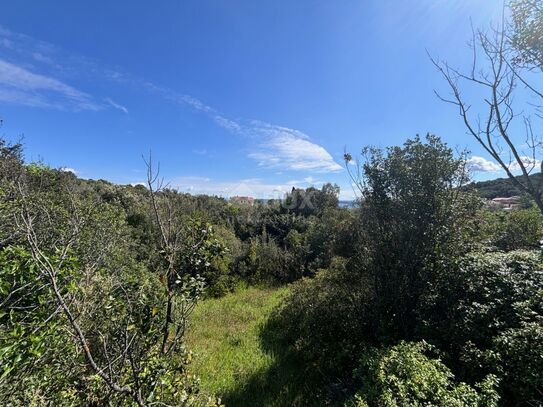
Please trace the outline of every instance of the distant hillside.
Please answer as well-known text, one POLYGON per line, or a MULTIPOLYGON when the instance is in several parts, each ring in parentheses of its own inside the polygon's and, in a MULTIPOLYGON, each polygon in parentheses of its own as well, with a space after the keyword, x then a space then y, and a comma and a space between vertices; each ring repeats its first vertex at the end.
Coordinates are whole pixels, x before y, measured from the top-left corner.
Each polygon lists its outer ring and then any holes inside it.
MULTIPOLYGON (((469 185, 470 189, 472 187, 476 189, 479 196, 483 198, 490 199, 497 197, 508 197, 522 194, 512 183, 510 179, 506 178, 501 178, 493 180, 478 182, 473 183, 469 185)), ((541 173, 537 173, 530 176, 531 179, 536 183, 541 182, 542 178, 543 177, 541 173)))

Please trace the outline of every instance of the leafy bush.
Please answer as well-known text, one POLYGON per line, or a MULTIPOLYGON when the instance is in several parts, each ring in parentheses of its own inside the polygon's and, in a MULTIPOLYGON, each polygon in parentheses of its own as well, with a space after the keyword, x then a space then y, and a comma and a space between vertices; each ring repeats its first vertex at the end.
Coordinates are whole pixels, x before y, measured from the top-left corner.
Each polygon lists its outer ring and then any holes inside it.
MULTIPOLYGON (((324 383, 342 383, 347 393, 354 378, 351 374, 357 362, 355 355, 360 355, 366 347, 388 348, 402 341, 428 340, 444 362, 425 364, 441 374, 435 382, 442 386, 446 402, 437 405, 477 405, 480 401, 473 387, 492 375, 500 379, 497 390, 507 406, 540 399, 541 347, 536 343, 541 327, 543 281, 538 252, 522 252, 470 254, 478 246, 474 241, 479 232, 477 215, 481 204, 470 195, 465 195, 451 185, 461 183, 461 162, 453 158, 452 151, 431 136, 425 143, 417 139, 387 151, 369 150, 360 187, 363 196, 358 219, 353 226, 354 250, 347 262, 318 273, 314 279, 298 282, 270 323, 285 333, 285 345, 305 360, 307 370, 316 367, 324 383), (452 372, 467 385, 454 385, 443 380, 452 372), (462 400, 464 389, 468 398, 462 400), (523 363, 526 371, 519 372, 523 363)), ((403 387, 390 390, 388 382, 396 373, 384 369, 378 397, 402 398, 403 387)), ((415 366, 422 360, 405 350, 415 366)), ((415 397, 404 403, 416 402, 415 397)), ((422 395, 430 399, 430 392, 422 395)))
MULTIPOLYGON (((197 244, 177 258, 175 251, 157 250, 158 245, 150 246, 150 252, 157 255, 148 262, 137 262, 124 210, 113 195, 108 201, 103 200, 87 185, 78 185, 76 177, 41 165, 20 166, 18 174, 0 174, 0 218, 11 221, 0 225, 0 405, 99 405, 140 406, 165 402, 181 406, 214 405, 216 400, 200 394, 197 379, 186 371, 191 355, 179 341, 184 332, 186 314, 200 297, 203 286, 202 277, 190 275, 185 268, 178 268, 174 290, 164 290, 166 280, 161 268, 170 259, 191 268, 194 272, 203 271, 218 253, 207 227, 197 224, 186 224, 197 244), (158 269, 148 267, 154 263, 158 269)), ((0 168, 4 167, 2 160, 13 160, 0 154, 0 168)))
POLYGON ((412 343, 402 342, 390 348, 379 349, 373 348, 366 349, 353 376, 361 382, 361 389, 354 398, 353 405, 361 407, 370 405, 376 406, 399 407, 403 406, 492 407, 497 406, 498 396, 494 388, 496 384, 496 379, 492 374, 474 388, 464 383, 456 382, 452 373, 439 359, 430 358, 426 354, 433 349, 425 342, 412 343))
POLYGON ((464 380, 478 381, 490 372, 500 377, 500 391, 507 405, 517 405, 533 400, 541 400, 541 380, 543 369, 543 354, 540 340, 543 311, 543 273, 539 254, 535 252, 515 251, 507 253, 472 254, 460 260, 457 266, 444 276, 433 295, 426 303, 429 307, 421 313, 422 322, 419 336, 427 339, 446 352, 446 361, 464 380))
MULTIPOLYGON (((0 401, 6 404, 6 399, 12 402, 23 396, 22 401, 30 403, 33 397, 47 389, 50 394, 57 394, 66 388, 66 375, 55 366, 69 364, 68 355, 76 350, 71 342, 64 340, 65 330, 61 320, 51 318, 57 306, 50 300, 52 293, 51 288, 42 282, 41 276, 28 251, 20 247, 8 247, 0 252, 0 297, 2 306, 0 312, 0 401), (41 360, 40 365, 35 362, 41 360)), ((69 266, 62 269, 60 279, 64 281, 73 279, 75 275, 73 268, 69 266)), ((67 289, 74 291, 75 285, 67 286, 67 289)))
POLYGON ((482 222, 483 226, 481 232, 486 238, 488 247, 504 251, 519 250, 531 250, 540 248, 540 242, 543 237, 543 217, 537 207, 527 209, 517 209, 510 211, 500 211, 494 212, 486 211, 481 214, 482 222))

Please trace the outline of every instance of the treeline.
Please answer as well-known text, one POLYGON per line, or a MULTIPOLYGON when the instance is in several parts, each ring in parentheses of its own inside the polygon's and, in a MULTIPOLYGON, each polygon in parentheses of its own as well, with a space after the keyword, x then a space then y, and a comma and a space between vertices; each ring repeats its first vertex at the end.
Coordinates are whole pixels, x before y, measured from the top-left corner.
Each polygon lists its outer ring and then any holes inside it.
POLYGON ((464 161, 434 135, 385 150, 365 149, 361 167, 347 166, 360 196, 354 209, 338 207, 339 187, 327 183, 321 188, 294 189, 282 199, 240 205, 217 197, 184 195, 162 184, 151 159, 147 162, 148 186, 122 186, 103 181, 82 180, 70 173, 23 161, 23 146, 0 141, 0 405, 78 405, 220 405, 218 397, 200 392, 197 379, 189 372, 192 355, 183 340, 195 303, 210 296, 220 296, 248 284, 294 284, 291 292, 262 332, 274 334, 285 357, 294 357, 307 384, 301 405, 435 405, 452 406, 541 405, 543 388, 543 278, 539 248, 543 222, 537 208, 490 212, 474 192, 463 188, 468 182, 464 161))
MULTIPOLYGON (((328 267, 334 252, 340 250, 349 239, 348 222, 353 216, 351 212, 338 206, 339 187, 326 183, 321 188, 293 189, 281 200, 255 200, 253 204, 239 203, 215 196, 183 194, 172 188, 165 188, 158 194, 168 199, 172 211, 181 218, 179 222, 187 231, 183 238, 193 242, 198 238, 189 234, 194 230, 205 229, 212 249, 209 261, 200 266, 191 265, 193 275, 199 275, 206 279, 206 296, 220 296, 234 289, 239 284, 277 284, 288 283, 303 277, 313 276, 319 269, 328 267)), ((153 247, 156 243, 157 232, 154 228, 153 211, 149 204, 149 188, 143 185, 116 185, 106 181, 83 180, 70 173, 38 166, 40 171, 53 173, 60 184, 70 185, 72 193, 83 194, 97 201, 116 207, 126 221, 136 255, 136 260, 151 268, 156 268, 153 247)))

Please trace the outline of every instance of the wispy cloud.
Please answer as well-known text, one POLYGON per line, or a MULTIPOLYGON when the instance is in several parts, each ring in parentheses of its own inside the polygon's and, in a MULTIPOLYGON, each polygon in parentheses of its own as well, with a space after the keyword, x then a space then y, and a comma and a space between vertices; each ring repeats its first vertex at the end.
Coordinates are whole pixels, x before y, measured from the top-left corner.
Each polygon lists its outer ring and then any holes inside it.
POLYGON ((108 97, 107 96, 104 100, 110 105, 115 108, 121 111, 126 114, 128 114, 128 109, 124 106, 122 105, 117 103, 110 98, 108 97))
POLYGON ((26 58, 27 64, 14 64, 0 58, 0 101, 36 107, 43 107, 78 110, 94 110, 113 108, 127 114, 129 109, 108 97, 94 97, 67 84, 65 80, 54 79, 60 75, 64 78, 76 77, 84 72, 96 79, 113 82, 119 85, 136 87, 182 106, 187 106, 206 115, 220 127, 237 136, 246 138, 248 142, 248 157, 256 161, 260 167, 286 171, 327 172, 342 171, 341 167, 324 147, 316 143, 306 134, 298 130, 261 121, 231 118, 196 98, 136 77, 119 69, 112 69, 100 66, 97 62, 85 57, 66 54, 56 46, 22 34, 11 32, 0 25, 0 49, 10 53, 17 60, 26 58), (43 68, 38 74, 33 67, 34 63, 43 68))
POLYGON ((241 119, 235 120, 227 117, 222 113, 191 96, 177 93, 173 91, 145 81, 145 88, 179 104, 186 105, 209 116, 216 124, 232 133, 252 140, 256 147, 247 155, 262 167, 287 170, 323 172, 337 172, 343 169, 325 148, 311 141, 309 136, 301 131, 260 121, 256 120, 245 120, 241 119))
POLYGON ((66 109, 71 108, 77 110, 100 110, 100 105, 96 104, 89 95, 70 86, 54 78, 32 72, 22 67, 13 64, 4 60, 0 59, 0 100, 4 102, 19 104, 37 107, 48 107, 60 109, 66 109))
POLYGON ((13 32, 0 25, 0 102, 42 108, 49 108, 72 111, 89 110, 94 111, 110 108, 115 108, 124 112, 123 106, 110 100, 94 96, 73 86, 68 84, 81 76, 94 75, 104 76, 110 74, 109 70, 100 68, 93 60, 77 55, 67 54, 54 45, 23 34, 13 32))

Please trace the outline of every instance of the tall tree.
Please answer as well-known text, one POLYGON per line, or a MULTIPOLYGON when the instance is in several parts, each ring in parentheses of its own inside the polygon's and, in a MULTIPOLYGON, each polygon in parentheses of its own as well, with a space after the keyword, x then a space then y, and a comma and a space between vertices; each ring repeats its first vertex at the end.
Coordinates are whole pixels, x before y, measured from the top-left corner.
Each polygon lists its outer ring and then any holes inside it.
MULTIPOLYGON (((411 339, 417 323, 417 311, 423 294, 428 291, 448 260, 469 249, 465 243, 469 234, 470 221, 475 208, 470 196, 460 193, 460 187, 467 182, 464 158, 456 159, 452 151, 436 136, 428 135, 424 141, 418 137, 407 141, 402 147, 391 147, 386 150, 367 148, 363 150, 364 162, 353 170, 350 164, 345 165, 354 184, 361 194, 359 253, 351 258, 351 265, 369 278, 369 284, 374 289, 375 332, 387 338, 411 339)), ((348 164, 353 158, 347 153, 345 157, 348 164)))

